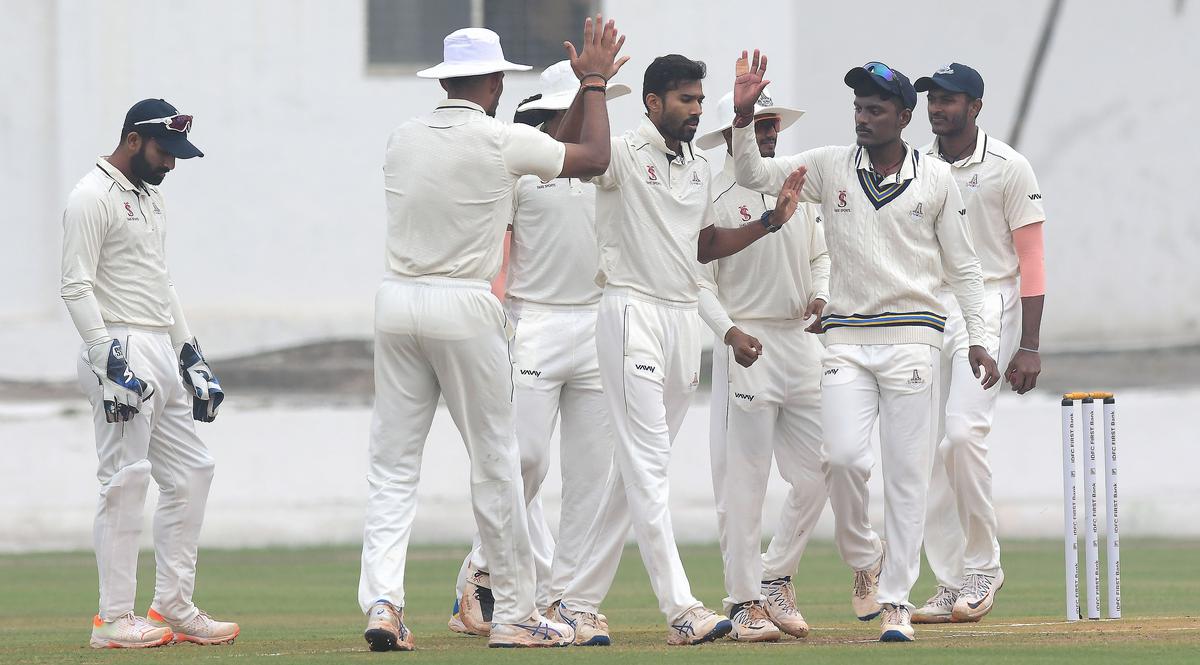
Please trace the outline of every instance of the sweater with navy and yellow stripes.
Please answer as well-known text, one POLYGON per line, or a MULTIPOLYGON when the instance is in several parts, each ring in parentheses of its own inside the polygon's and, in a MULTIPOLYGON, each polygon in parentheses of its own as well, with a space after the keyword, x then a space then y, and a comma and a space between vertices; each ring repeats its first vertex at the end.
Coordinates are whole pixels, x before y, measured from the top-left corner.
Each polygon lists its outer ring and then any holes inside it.
POLYGON ((735 174, 738 184, 763 193, 777 194, 787 176, 801 165, 808 169, 800 200, 822 205, 826 240, 831 262, 830 297, 821 321, 826 344, 889 344, 922 343, 940 348, 947 315, 935 294, 943 280, 952 287, 964 316, 970 345, 985 345, 981 308, 984 294, 981 267, 973 245, 964 203, 947 165, 905 145, 906 154, 899 172, 883 178, 876 173, 866 150, 858 146, 832 146, 813 149, 793 156, 761 158, 752 126, 734 129, 735 174))

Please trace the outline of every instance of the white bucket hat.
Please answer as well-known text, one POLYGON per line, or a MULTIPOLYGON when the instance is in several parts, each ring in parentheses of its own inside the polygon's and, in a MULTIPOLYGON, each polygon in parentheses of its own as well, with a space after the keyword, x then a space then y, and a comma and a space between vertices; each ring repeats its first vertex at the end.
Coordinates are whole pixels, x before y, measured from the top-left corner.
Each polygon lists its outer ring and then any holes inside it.
POLYGON ((443 62, 435 66, 418 72, 417 76, 422 78, 441 79, 488 74, 503 71, 528 71, 533 67, 507 61, 504 57, 499 37, 495 32, 484 28, 465 28, 454 31, 444 38, 444 51, 443 62))
MULTIPOLYGON (((720 127, 705 134, 695 140, 695 145, 704 150, 715 148, 725 143, 723 134, 724 130, 731 128, 735 114, 733 98, 732 90, 719 100, 717 108, 717 118, 723 123, 720 127)), ((755 118, 762 115, 777 115, 780 119, 780 131, 790 126, 803 115, 806 111, 775 105, 768 89, 764 89, 756 101, 754 111, 755 118)))
MULTIPOLYGON (((540 98, 518 106, 517 113, 529 110, 550 110, 555 111, 568 109, 581 85, 568 60, 562 60, 546 68, 540 75, 540 98)), ((617 83, 609 83, 606 90, 606 99, 611 100, 628 94, 632 91, 629 86, 617 83)))

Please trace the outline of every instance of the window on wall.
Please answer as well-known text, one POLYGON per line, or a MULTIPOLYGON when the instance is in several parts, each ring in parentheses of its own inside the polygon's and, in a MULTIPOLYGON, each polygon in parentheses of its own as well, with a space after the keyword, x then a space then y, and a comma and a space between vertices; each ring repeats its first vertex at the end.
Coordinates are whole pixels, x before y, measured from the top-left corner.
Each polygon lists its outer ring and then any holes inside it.
POLYGON ((367 0, 367 63, 370 68, 380 70, 413 71, 436 64, 442 60, 442 40, 448 33, 463 27, 486 27, 499 33, 507 59, 540 69, 565 58, 562 42, 569 39, 577 44, 581 37, 583 21, 597 8, 598 0, 367 0))

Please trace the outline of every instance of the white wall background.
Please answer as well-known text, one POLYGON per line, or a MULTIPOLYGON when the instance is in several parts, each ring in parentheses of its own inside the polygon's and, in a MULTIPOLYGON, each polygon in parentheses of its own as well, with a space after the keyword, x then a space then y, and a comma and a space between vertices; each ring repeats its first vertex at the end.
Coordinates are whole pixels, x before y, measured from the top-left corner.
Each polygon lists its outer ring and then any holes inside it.
MULTIPOLYGON (((75 334, 57 297, 61 209, 66 194, 97 157, 115 146, 124 112, 137 99, 162 96, 197 117, 193 138, 209 156, 181 164, 164 184, 169 206, 171 267, 194 328, 214 357, 325 337, 369 336, 373 292, 382 268, 383 201, 380 172, 383 143, 392 126, 436 103, 443 93, 434 81, 368 74, 365 59, 365 2, 306 0, 0 0, 0 149, 0 198, 5 208, 0 263, 0 377, 71 376, 75 334)), ((1184 0, 1066 2, 1020 147, 1034 163, 1046 195, 1050 295, 1043 337, 1045 349, 1156 346, 1200 342, 1199 215, 1190 195, 1190 159, 1200 148, 1193 125, 1199 94, 1192 65, 1200 56, 1200 7, 1184 0)), ((907 2, 663 1, 610 0, 603 3, 625 31, 632 60, 620 77, 638 90, 644 68, 655 55, 677 51, 710 63, 708 90, 712 103, 731 87, 732 59, 742 47, 760 46, 769 53, 775 98, 805 107, 809 113, 781 142, 782 152, 852 140, 848 92, 840 81, 846 68, 873 59, 885 60, 915 78, 953 59, 975 65, 988 81, 983 126, 1006 138, 1048 2, 990 3, 907 2)), ((510 75, 499 115, 508 117, 517 101, 534 90, 536 76, 510 75)), ((641 110, 637 94, 613 102, 614 130, 631 127, 641 110)), ((921 104, 908 139, 921 144, 930 137, 921 104)))

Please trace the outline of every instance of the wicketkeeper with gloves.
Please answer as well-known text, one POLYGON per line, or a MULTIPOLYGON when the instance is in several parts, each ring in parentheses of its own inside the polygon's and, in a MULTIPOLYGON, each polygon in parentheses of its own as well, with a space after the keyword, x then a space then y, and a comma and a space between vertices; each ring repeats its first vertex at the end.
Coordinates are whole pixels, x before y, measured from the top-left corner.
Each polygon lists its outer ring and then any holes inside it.
POLYGON ((89 644, 97 648, 157 646, 182 641, 211 644, 231 643, 240 630, 235 623, 215 621, 193 604, 198 539, 215 464, 195 431, 194 420, 213 421, 225 394, 188 328, 165 262, 165 203, 157 187, 178 160, 204 156, 187 138, 193 119, 159 98, 136 103, 126 115, 119 146, 109 157, 101 157, 70 194, 63 219, 62 297, 83 340, 78 362, 79 384, 92 404, 101 487, 94 528, 100 598, 89 644), (146 493, 152 477, 161 491, 154 519, 156 576, 154 598, 144 618, 134 608, 138 547, 146 493))

